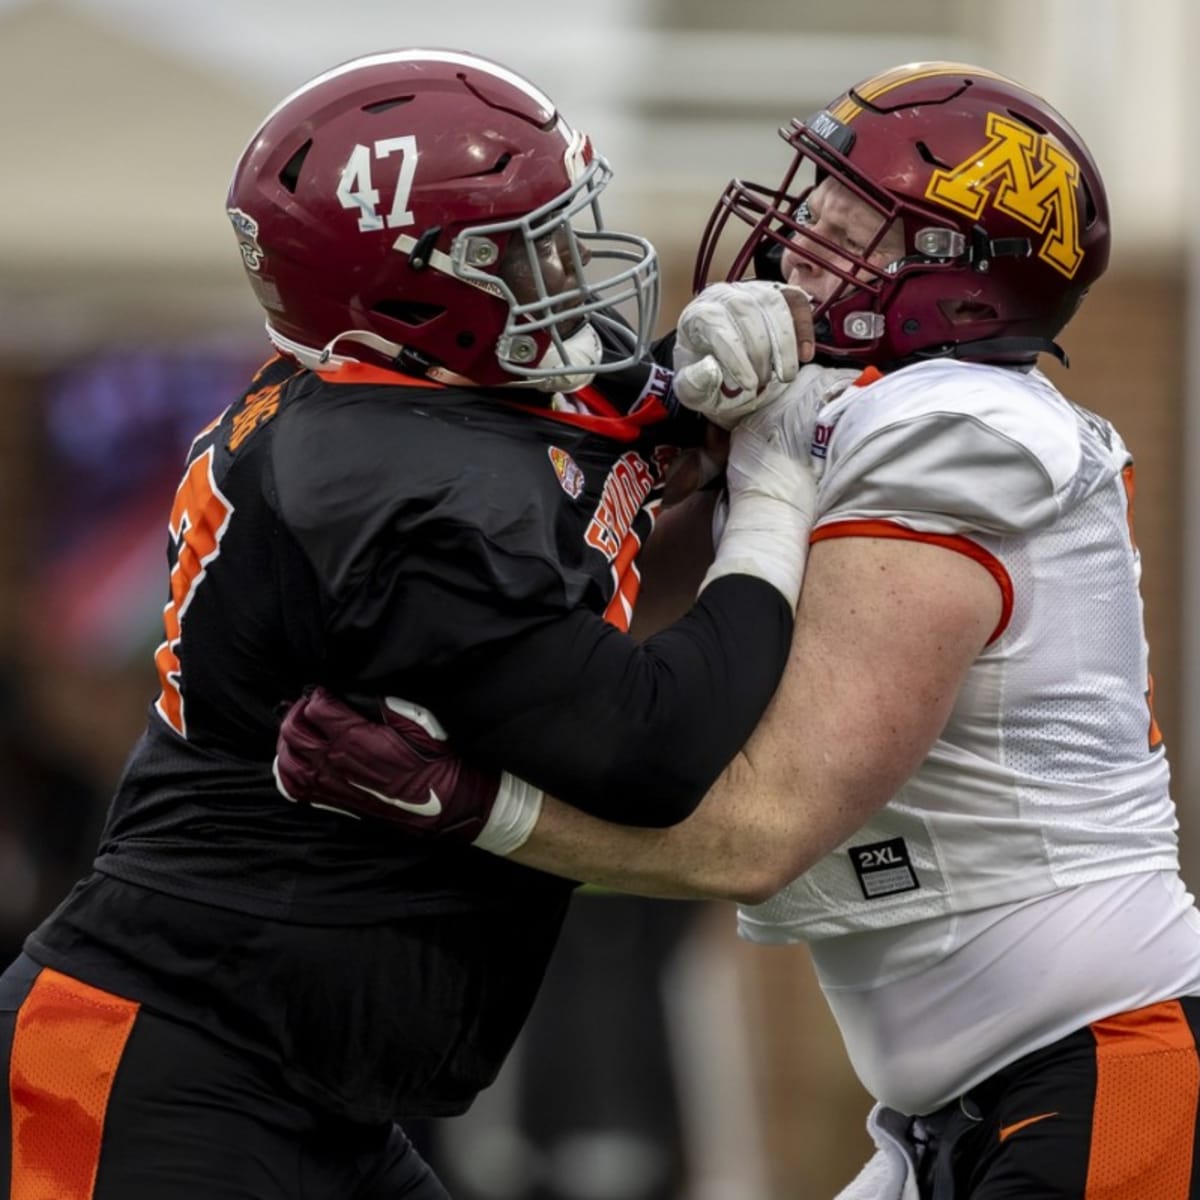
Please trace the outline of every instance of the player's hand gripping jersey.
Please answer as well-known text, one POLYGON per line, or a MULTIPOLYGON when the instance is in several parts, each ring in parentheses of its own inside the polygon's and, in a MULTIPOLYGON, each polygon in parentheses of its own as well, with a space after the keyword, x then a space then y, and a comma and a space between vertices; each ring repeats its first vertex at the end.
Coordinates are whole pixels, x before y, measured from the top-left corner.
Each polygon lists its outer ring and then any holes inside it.
POLYGON ((36 960, 204 1027, 272 1059, 296 1088, 329 1109, 362 1119, 461 1110, 494 1075, 529 1010, 572 885, 474 850, 414 842, 389 829, 286 803, 270 771, 280 714, 308 683, 321 682, 340 695, 402 694, 431 707, 469 754, 518 769, 541 787, 562 790, 566 777, 589 780, 581 802, 617 820, 666 825, 687 814, 752 729, 780 675, 792 627, 789 605, 769 584, 742 575, 716 581, 682 622, 639 646, 623 635, 637 590, 636 551, 653 524, 668 459, 699 424, 662 403, 670 373, 656 369, 620 410, 592 390, 570 398, 576 411, 552 412, 534 393, 454 389, 352 364, 319 376, 278 358, 262 370, 250 392, 197 438, 171 514, 171 590, 157 663, 163 688, 115 799, 93 873, 28 944, 36 960))

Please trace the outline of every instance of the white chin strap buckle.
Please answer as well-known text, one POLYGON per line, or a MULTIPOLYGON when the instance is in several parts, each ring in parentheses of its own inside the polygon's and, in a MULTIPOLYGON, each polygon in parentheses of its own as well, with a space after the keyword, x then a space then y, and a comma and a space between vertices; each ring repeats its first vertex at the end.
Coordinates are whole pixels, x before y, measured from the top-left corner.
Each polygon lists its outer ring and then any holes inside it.
POLYGON ((536 367, 540 370, 562 367, 571 369, 558 374, 532 376, 522 380, 525 386, 548 392, 573 392, 589 385, 595 377, 594 367, 602 360, 603 347, 596 329, 589 322, 585 322, 569 336, 560 339, 565 355, 553 341, 536 367))

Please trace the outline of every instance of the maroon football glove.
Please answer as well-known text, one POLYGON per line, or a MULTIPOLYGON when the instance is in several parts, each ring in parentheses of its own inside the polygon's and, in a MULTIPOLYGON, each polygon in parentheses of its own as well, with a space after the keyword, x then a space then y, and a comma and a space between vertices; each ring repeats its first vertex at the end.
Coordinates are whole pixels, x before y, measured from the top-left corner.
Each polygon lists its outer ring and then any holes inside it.
POLYGON ((275 775, 279 791, 293 802, 331 809, 357 817, 379 818, 414 835, 473 842, 488 820, 500 786, 501 775, 469 766, 455 756, 432 715, 408 705, 407 710, 427 721, 426 726, 380 701, 380 720, 367 719, 320 686, 294 703, 284 718, 277 743, 275 775))

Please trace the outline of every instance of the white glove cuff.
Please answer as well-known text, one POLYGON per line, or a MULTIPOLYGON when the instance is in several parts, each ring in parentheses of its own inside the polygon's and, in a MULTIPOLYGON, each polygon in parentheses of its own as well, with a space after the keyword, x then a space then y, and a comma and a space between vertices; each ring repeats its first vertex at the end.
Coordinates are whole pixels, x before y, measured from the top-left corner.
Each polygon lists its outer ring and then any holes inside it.
POLYGON ((503 772, 499 789, 487 822, 472 844, 498 856, 507 856, 519 848, 528 840, 539 818, 544 797, 543 791, 507 772, 503 772))
POLYGON ((714 560, 702 581, 701 591, 716 579, 733 574, 751 575, 767 581, 780 592, 794 612, 797 606, 807 555, 812 518, 789 502, 762 493, 744 493, 733 498, 714 560))

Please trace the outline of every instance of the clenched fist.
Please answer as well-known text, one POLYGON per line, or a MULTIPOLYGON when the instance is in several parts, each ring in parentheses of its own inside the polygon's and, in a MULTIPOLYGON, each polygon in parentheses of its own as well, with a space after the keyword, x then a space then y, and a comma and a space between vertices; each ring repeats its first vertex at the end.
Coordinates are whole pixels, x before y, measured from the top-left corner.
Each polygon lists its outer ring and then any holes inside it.
POLYGON ((674 391, 682 404, 728 430, 749 414, 780 396, 814 350, 810 299, 802 289, 776 282, 752 281, 710 284, 685 307, 676 326, 674 391))

